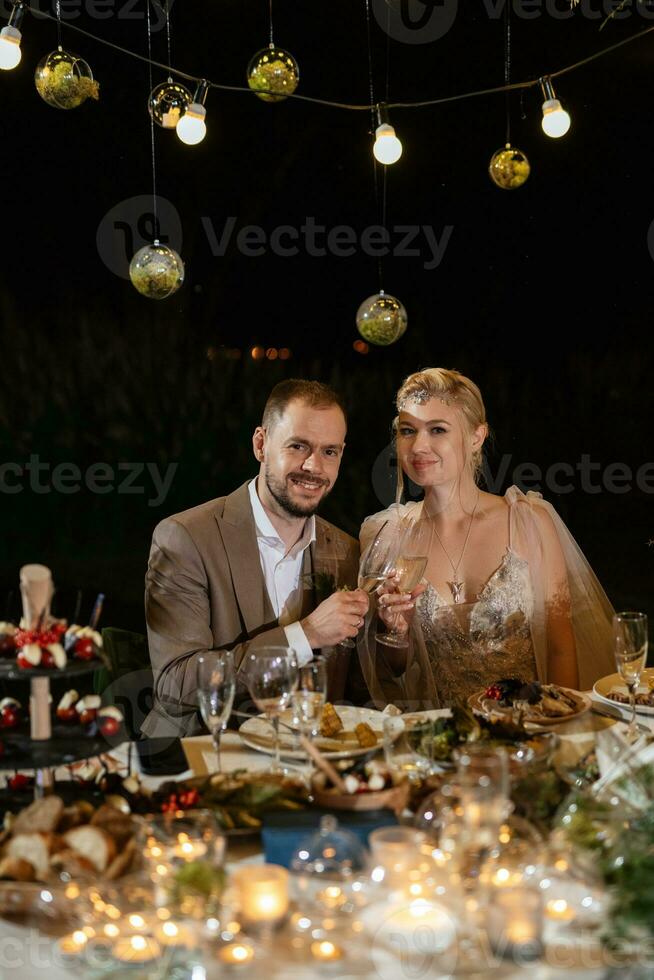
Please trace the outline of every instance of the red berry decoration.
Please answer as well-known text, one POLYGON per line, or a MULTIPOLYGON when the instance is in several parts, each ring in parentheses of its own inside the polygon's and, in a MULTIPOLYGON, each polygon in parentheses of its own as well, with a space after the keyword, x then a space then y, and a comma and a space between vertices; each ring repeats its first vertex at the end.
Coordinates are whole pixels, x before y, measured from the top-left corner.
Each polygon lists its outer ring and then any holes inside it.
POLYGON ((97 709, 85 709, 80 713, 79 718, 81 725, 87 725, 94 721, 96 717, 97 713, 97 709))
POLYGON ((46 668, 51 668, 55 666, 54 659, 52 653, 46 649, 42 649, 41 654, 41 661, 39 666, 46 668))
POLYGON ((488 699, 497 701, 501 700, 503 695, 499 685, 493 684, 486 689, 484 693, 484 697, 488 699))
POLYGON ((20 715, 18 710, 14 707, 9 707, 9 706, 2 709, 0 713, 0 722, 3 728, 9 729, 17 727, 20 722, 20 715))
POLYGON ((31 781, 31 777, 21 773, 16 773, 15 775, 9 778, 8 783, 9 788, 14 791, 23 789, 30 785, 31 781))
POLYGON ((27 669, 31 669, 35 666, 30 662, 26 658, 22 652, 19 652, 17 656, 17 665, 22 668, 27 669))
POLYGON ((0 656, 7 657, 15 656, 16 648, 14 636, 7 635, 0 637, 0 656))
POLYGON ((70 723, 77 720, 78 714, 74 706, 67 708, 58 708, 56 713, 59 720, 63 722, 70 723))
POLYGON ((74 656, 78 659, 87 661, 93 659, 94 654, 93 643, 92 639, 89 637, 81 637, 74 643, 74 656))
POLYGON ((106 737, 111 737, 117 734, 120 728, 120 724, 116 718, 109 716, 100 718, 99 726, 101 734, 106 737))

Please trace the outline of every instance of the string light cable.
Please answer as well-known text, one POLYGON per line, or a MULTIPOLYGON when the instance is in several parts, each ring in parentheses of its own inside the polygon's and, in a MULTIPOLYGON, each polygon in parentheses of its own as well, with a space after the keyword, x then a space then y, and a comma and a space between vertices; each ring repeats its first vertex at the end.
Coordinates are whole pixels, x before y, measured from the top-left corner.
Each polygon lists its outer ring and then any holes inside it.
MULTIPOLYGON (((480 89, 443 97, 416 101, 399 101, 385 104, 385 110, 417 109, 451 103, 468 99, 539 87, 543 85, 543 80, 559 78, 649 34, 654 30, 651 26, 558 70, 544 73, 533 79, 480 89)), ((206 84, 207 88, 228 92, 252 94, 252 89, 248 86, 230 85, 216 82, 183 71, 145 56, 92 33, 71 22, 66 25, 68 30, 74 31, 100 44, 190 82, 198 86, 206 84)), ((343 103, 294 93, 287 94, 286 99, 301 101, 332 108, 354 111, 375 111, 377 107, 370 104, 343 103)), ((11 25, 17 7, 28 9, 36 18, 57 21, 56 17, 46 11, 34 9, 27 0, 17 0, 7 26, 11 25)))

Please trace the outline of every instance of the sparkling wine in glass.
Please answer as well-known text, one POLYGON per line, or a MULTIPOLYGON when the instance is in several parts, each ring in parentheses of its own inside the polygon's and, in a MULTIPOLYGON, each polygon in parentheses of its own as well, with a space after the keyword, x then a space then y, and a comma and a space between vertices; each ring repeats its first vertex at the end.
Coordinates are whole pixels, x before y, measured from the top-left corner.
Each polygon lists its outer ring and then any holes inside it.
POLYGON ((216 753, 217 763, 217 771, 221 773, 221 758, 220 751, 221 737, 229 719, 232 710, 236 686, 234 661, 232 650, 210 650, 197 657, 197 687, 199 708, 203 719, 212 737, 216 753))
MULTIPOLYGON (((358 588, 371 596, 376 590, 392 573, 397 560, 402 539, 402 534, 397 527, 393 529, 386 523, 361 555, 358 576, 358 588)), ((347 638, 339 645, 350 648, 355 648, 355 640, 347 638)))
MULTIPOLYGON (((431 521, 417 520, 401 526, 396 532, 399 536, 397 557, 394 566, 397 591, 409 593, 420 583, 426 569, 432 541, 433 525, 431 521)), ((409 645, 406 633, 400 631, 397 625, 383 633, 377 633, 377 642, 390 646, 400 648, 409 645)))
POLYGON ((615 614, 613 618, 613 630, 615 661, 618 672, 625 682, 629 693, 631 716, 627 736, 630 741, 635 741, 638 736, 636 714, 636 694, 647 659, 648 641, 648 624, 647 615, 641 612, 626 611, 615 614))
POLYGON ((274 731, 274 757, 269 771, 276 773, 285 772, 280 762, 279 717, 292 703, 293 697, 298 684, 298 667, 295 652, 290 647, 260 647, 256 652, 250 654, 248 660, 248 676, 250 693, 256 706, 266 717, 274 731))

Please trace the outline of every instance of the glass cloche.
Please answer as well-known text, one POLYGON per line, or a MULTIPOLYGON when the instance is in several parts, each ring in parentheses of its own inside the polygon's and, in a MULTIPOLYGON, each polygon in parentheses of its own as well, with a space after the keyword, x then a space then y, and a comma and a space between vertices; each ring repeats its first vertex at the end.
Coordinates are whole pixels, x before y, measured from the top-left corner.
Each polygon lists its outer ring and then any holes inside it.
POLYGON ((292 857, 290 865, 299 907, 310 916, 322 915, 332 917, 339 914, 349 915, 362 902, 368 859, 368 851, 355 834, 339 825, 335 816, 322 816, 318 830, 301 840, 292 857))

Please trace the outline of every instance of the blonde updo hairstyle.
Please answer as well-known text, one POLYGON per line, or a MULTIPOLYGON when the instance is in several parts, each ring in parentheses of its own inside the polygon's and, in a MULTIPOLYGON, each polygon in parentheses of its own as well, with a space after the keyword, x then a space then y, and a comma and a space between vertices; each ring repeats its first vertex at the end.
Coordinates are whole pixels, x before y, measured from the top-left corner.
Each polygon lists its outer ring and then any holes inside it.
MULTIPOLYGON (((412 401, 423 404, 432 398, 436 398, 448 404, 454 405, 460 412, 464 426, 470 434, 481 425, 485 425, 488 434, 485 406, 478 386, 471 380, 455 370, 440 368, 427 368, 409 375, 405 380, 396 395, 396 408, 398 413, 407 407, 407 403, 412 401)), ((465 465, 470 467, 474 481, 478 482, 482 472, 483 458, 481 448, 466 454, 465 465)), ((397 502, 401 501, 404 490, 404 474, 398 459, 397 472, 397 502)), ((399 422, 399 413, 393 421, 393 437, 396 442, 399 422)))

